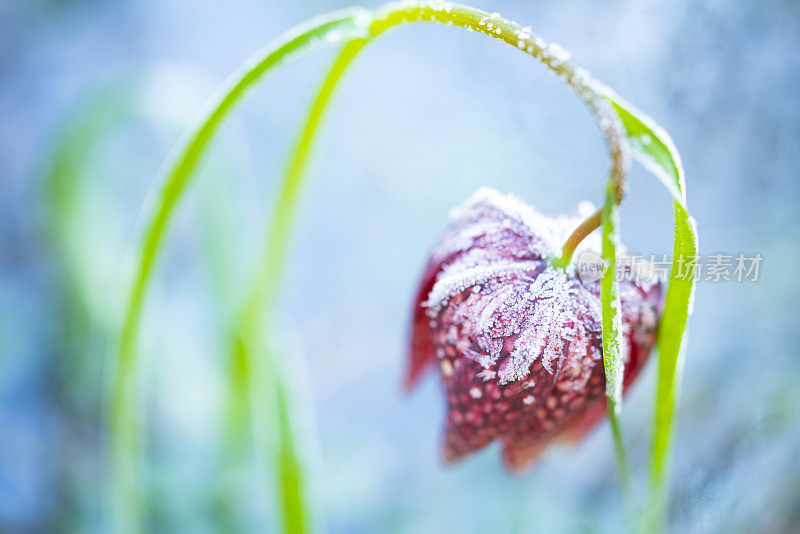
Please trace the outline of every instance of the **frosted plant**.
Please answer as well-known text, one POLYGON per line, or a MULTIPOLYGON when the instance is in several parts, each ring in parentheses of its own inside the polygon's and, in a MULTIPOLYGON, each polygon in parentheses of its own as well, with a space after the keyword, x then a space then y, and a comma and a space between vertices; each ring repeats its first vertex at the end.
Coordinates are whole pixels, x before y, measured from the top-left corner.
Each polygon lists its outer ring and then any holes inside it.
MULTIPOLYGON (((437 362, 447 393, 448 413, 444 458, 454 460, 501 438, 505 461, 510 468, 521 468, 530 462, 555 437, 578 439, 602 417, 605 407, 605 380, 602 355, 600 283, 581 281, 572 265, 565 270, 551 266, 549 260, 555 256, 560 245, 593 207, 581 204, 574 216, 546 217, 518 199, 484 188, 451 214, 451 224, 433 250, 415 302, 408 385, 412 384, 426 366, 437 362)), ((626 387, 638 373, 653 346, 661 298, 661 285, 634 280, 621 282, 621 293, 626 387)), ((598 248, 598 239, 590 237, 582 243, 578 253, 598 248)))
MULTIPOLYGON (((672 196, 675 216, 673 274, 679 258, 697 255, 697 230, 686 206, 685 182, 680 157, 666 131, 570 60, 569 52, 498 14, 439 0, 393 2, 374 11, 354 7, 317 17, 288 31, 252 56, 226 81, 172 151, 157 190, 143 215, 143 232, 130 278, 115 359, 108 420, 115 530, 141 531, 144 518, 139 473, 138 346, 143 305, 169 224, 216 132, 233 109, 266 75, 315 48, 337 42, 344 44, 319 90, 281 184, 257 278, 230 335, 237 359, 244 362, 256 436, 277 429, 281 437, 291 435, 290 403, 269 401, 268 396, 285 389, 271 352, 264 350, 262 327, 275 310, 293 220, 315 132, 339 80, 362 48, 389 29, 410 23, 431 22, 455 26, 484 35, 522 51, 556 74, 584 102, 603 134, 610 161, 603 209, 584 218, 555 257, 555 246, 574 223, 568 218, 548 219, 513 198, 483 189, 453 216, 453 225, 433 252, 416 299, 408 385, 427 364, 438 360, 450 403, 445 454, 452 459, 483 446, 497 436, 503 439, 508 464, 522 466, 555 436, 576 436, 598 418, 604 375, 598 354, 597 289, 596 283, 577 284, 573 270, 554 276, 552 264, 563 270, 584 238, 602 225, 604 260, 614 260, 618 221, 617 207, 624 196, 625 175, 631 154, 666 185, 672 196), (543 276, 533 293, 531 286, 543 276)), ((618 287, 610 276, 603 277, 602 314, 608 324, 602 330, 611 379, 609 413, 621 477, 627 478, 626 457, 617 415, 621 360, 628 360, 623 382, 630 383, 649 352, 658 317, 661 287, 627 281, 618 287), (620 335, 628 342, 621 356, 620 335)), ((648 502, 642 523, 654 531, 663 520, 666 500, 667 464, 686 325, 694 293, 694 280, 671 276, 659 341, 660 358, 648 502)), ((283 490, 276 492, 287 532, 307 532, 309 517, 302 489, 302 463, 293 439, 276 439, 277 452, 264 447, 283 490)), ((238 395, 238 381, 230 389, 238 395)))

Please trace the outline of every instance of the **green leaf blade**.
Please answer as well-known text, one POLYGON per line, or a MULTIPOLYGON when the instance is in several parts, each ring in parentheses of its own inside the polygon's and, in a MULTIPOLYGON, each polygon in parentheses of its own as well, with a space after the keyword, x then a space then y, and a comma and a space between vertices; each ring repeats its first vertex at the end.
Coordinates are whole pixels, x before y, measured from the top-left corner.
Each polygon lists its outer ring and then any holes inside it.
POLYGON ((232 360, 240 357, 246 364, 241 383, 232 374, 229 391, 232 401, 241 394, 241 385, 248 389, 253 400, 254 424, 257 435, 274 434, 273 438, 263 447, 274 451, 274 464, 284 532, 299 533, 311 531, 312 518, 303 459, 294 435, 295 430, 291 417, 293 401, 292 393, 286 386, 287 374, 276 359, 277 351, 268 349, 276 342, 277 335, 271 326, 275 321, 275 306, 278 300, 283 272, 285 268, 291 234, 312 147, 327 107, 345 71, 359 52, 367 43, 366 39, 356 38, 345 44, 322 83, 308 113, 279 187, 278 197, 268 226, 267 237, 256 272, 256 278, 248 294, 232 333, 231 346, 236 349, 230 356, 232 360), (271 334, 265 336, 260 331, 265 324, 271 334))
POLYGON ((677 203, 686 208, 685 180, 680 157, 669 135, 649 117, 618 96, 610 89, 606 87, 601 87, 601 91, 616 113, 625 130, 625 134, 633 150, 634 157, 650 172, 659 179, 671 194, 677 203))
POLYGON ((692 308, 695 286, 694 276, 685 276, 679 269, 680 259, 697 256, 698 240, 696 225, 686 206, 685 180, 680 157, 669 135, 651 119, 620 98, 609 89, 602 86, 601 91, 617 113, 636 159, 662 182, 673 197, 674 213, 674 239, 671 272, 658 332, 657 346, 659 355, 648 496, 640 527, 643 532, 654 532, 662 530, 666 508, 669 459, 685 344, 685 331, 692 308))
POLYGON ((607 183, 602 216, 602 257, 605 265, 601 279, 602 343, 603 362, 606 381, 606 396, 608 415, 614 441, 618 468, 622 488, 625 493, 630 486, 630 475, 619 415, 621 410, 624 370, 624 361, 622 355, 622 331, 621 307, 618 281, 616 277, 616 253, 618 237, 619 216, 618 212, 616 180, 612 174, 607 183))
POLYGON ((622 388, 623 364, 621 356, 621 317, 619 293, 619 286, 616 276, 616 249, 619 218, 614 187, 610 180, 603 209, 602 236, 602 256, 605 265, 601 280, 602 332, 603 359, 606 378, 606 397, 617 406, 621 403, 622 395, 622 388))

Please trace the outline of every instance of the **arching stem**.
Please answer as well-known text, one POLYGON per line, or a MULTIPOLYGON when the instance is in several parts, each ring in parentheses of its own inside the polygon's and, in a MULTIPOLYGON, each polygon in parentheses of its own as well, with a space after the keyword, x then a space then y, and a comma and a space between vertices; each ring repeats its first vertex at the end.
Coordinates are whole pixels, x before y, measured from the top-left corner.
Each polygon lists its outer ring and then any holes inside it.
MULTIPOLYGON (((561 256, 553 262, 554 265, 565 269, 570 263, 573 255, 579 244, 595 230, 599 228, 603 221, 603 209, 601 208, 594 212, 581 223, 566 240, 562 248, 561 256)), ((612 175, 610 179, 611 195, 616 205, 620 204, 624 196, 624 176, 616 177, 612 175)))
POLYGON ((572 257, 578 245, 595 230, 600 227, 602 220, 602 208, 592 214, 577 227, 565 242, 562 248, 562 253, 560 257, 554 261, 554 265, 565 268, 570 264, 572 257))
MULTIPOLYGON (((286 260, 290 235, 312 144, 327 105, 341 77, 357 54, 366 44, 368 40, 357 38, 347 43, 334 62, 313 103, 290 160, 280 188, 253 286, 232 333, 232 358, 241 360, 245 378, 244 383, 249 388, 255 433, 258 439, 258 448, 272 456, 278 485, 276 489, 285 532, 308 532, 311 507, 307 505, 308 493, 304 486, 304 467, 294 445, 294 429, 291 421, 289 393, 283 385, 283 371, 274 358, 273 350, 265 345, 263 327, 272 332, 274 313, 286 260), (265 427, 270 421, 277 422, 271 429, 265 427), (270 438, 268 430, 273 430, 276 435, 270 438)), ((242 393, 232 390, 232 394, 242 393)))

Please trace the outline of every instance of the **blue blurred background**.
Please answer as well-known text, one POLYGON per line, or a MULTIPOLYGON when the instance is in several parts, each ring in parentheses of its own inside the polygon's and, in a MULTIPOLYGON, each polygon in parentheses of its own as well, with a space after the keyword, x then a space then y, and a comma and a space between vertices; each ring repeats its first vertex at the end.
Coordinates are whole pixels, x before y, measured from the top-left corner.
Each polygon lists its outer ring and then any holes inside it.
MULTIPOLYGON (((568 210, 582 198, 598 203, 607 166, 601 137, 579 101, 531 58, 467 32, 420 24, 394 31, 373 43, 348 73, 324 123, 311 165, 281 304, 285 337, 313 473, 318 528, 333 532, 616 532, 621 519, 610 434, 603 425, 576 449, 551 449, 540 463, 521 477, 506 474, 493 447, 451 468, 440 464, 438 448, 445 408, 438 382, 431 376, 410 396, 400 392, 411 299, 427 250, 444 227, 448 210, 484 184, 515 193, 549 214, 568 210)), ((286 29, 315 15, 350 4, 334 0, 198 2, 174 0, 114 1, 1 0, 0 19, 0 532, 105 531, 107 525, 107 460, 104 418, 108 355, 119 316, 121 266, 137 234, 137 213, 171 145, 208 95, 244 58, 286 29)), ((684 157, 690 206, 699 224, 702 253, 763 255, 758 282, 700 282, 690 329, 671 481, 670 527, 675 532, 800 532, 800 398, 798 241, 800 237, 800 3, 784 0, 638 2, 475 0, 474 6, 504 14, 570 50, 577 61, 668 129, 684 157)), ((319 80, 333 57, 329 49, 294 63, 258 88, 226 124, 174 224, 147 304, 142 343, 150 512, 155 530, 180 532, 247 531, 272 524, 271 490, 250 460, 225 461, 220 438, 224 428, 226 328, 251 279, 278 177, 319 80)), ((671 252, 671 207, 667 192, 639 167, 634 167, 621 217, 627 249, 644 254, 671 252)), ((654 372, 652 364, 625 402, 624 421, 640 495, 646 473, 654 372)))

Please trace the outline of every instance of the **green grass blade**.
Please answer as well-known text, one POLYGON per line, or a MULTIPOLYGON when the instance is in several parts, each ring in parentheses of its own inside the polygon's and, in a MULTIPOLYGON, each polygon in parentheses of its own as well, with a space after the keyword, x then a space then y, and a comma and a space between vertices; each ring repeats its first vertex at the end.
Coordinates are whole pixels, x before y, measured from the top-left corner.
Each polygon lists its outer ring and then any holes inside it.
POLYGON ((618 210, 617 181, 612 175, 607 182, 602 219, 602 256, 605 264, 601 280, 602 333, 603 361, 606 379, 606 396, 609 419, 614 440, 617 462, 623 493, 630 487, 630 476, 619 416, 621 411, 624 362, 622 355, 621 308, 618 282, 616 276, 616 247, 618 240, 619 215, 618 210))
POLYGON ((671 272, 658 334, 657 346, 659 355, 658 364, 652 452, 648 496, 643 516, 642 527, 643 532, 654 532, 663 528, 666 506, 669 459, 684 349, 685 331, 693 300, 695 285, 694 277, 681 277, 678 265, 681 257, 694 257, 698 250, 698 238, 695 224, 686 207, 685 181, 680 157, 667 133, 648 117, 621 99, 609 89, 603 88, 606 97, 617 113, 631 142, 635 158, 662 181, 673 196, 674 212, 674 240, 671 272))
POLYGON ((285 266, 291 227, 294 219, 311 149, 323 114, 334 91, 346 69, 358 53, 366 44, 368 40, 359 38, 352 40, 346 44, 332 66, 319 91, 311 107, 284 176, 269 226, 266 245, 261 256, 256 281, 250 293, 243 314, 243 322, 249 325, 274 311, 275 300, 285 266))
MULTIPOLYGON (((646 521, 650 525, 644 530, 652 532, 662 527, 666 510, 669 458, 674 425, 674 418, 683 363, 685 329, 691 309, 695 286, 693 277, 686 278, 679 276, 678 260, 673 259, 668 289, 666 295, 664 308, 659 329, 657 345, 659 354, 651 465, 648 505, 645 510, 646 521)), ((674 205, 675 227, 675 237, 673 251, 673 258, 696 256, 697 251, 697 233, 694 222, 683 207, 675 201, 674 205)))
POLYGON ((135 270, 129 290, 118 350, 109 410, 110 450, 112 465, 112 496, 114 507, 114 526, 118 531, 139 532, 143 529, 138 454, 140 436, 136 397, 137 341, 144 295, 169 221, 200 159, 223 120, 251 87, 269 72, 317 46, 351 39, 364 33, 365 16, 363 10, 353 9, 338 12, 316 19, 289 32, 257 53, 233 74, 177 146, 161 182, 160 191, 145 214, 146 225, 136 260, 135 270))
POLYGON ((95 267, 94 257, 87 258, 85 229, 79 222, 84 184, 84 171, 92 152, 99 140, 113 128, 135 117, 131 110, 132 90, 128 83, 114 83, 87 96, 67 118, 61 128, 51 150, 52 157, 44 178, 48 237, 51 241, 65 275, 65 281, 69 287, 71 307, 82 308, 99 326, 108 327, 111 308, 107 298, 97 298, 108 289, 98 278, 100 274, 95 267))
MULTIPOLYGON (((259 333, 263 325, 272 325, 277 300, 287 255, 290 236, 313 142, 323 116, 332 95, 346 69, 367 41, 363 39, 354 39, 346 44, 333 64, 312 105, 283 179, 268 230, 267 241, 256 274, 256 278, 233 334, 233 345, 237 350, 230 356, 240 360, 244 375, 243 383, 252 387, 253 426, 262 427, 276 421, 278 426, 273 428, 278 438, 271 440, 272 447, 262 444, 263 448, 276 448, 276 472, 284 531, 293 533, 308 532, 310 522, 310 506, 305 505, 307 498, 303 480, 303 464, 298 456, 290 417, 291 399, 281 367, 274 359, 274 351, 269 349, 275 340, 266 340, 259 333), (277 392, 268 399, 258 399, 259 392, 273 391, 277 392), (275 411, 270 415, 267 406, 273 406, 275 411), (258 370, 260 362, 269 369, 258 370)), ((230 383, 231 395, 242 394, 236 387, 242 384, 230 383)), ((256 435, 265 436, 265 429, 257 429, 256 435)), ((233 375, 238 381, 242 376, 233 375)))

